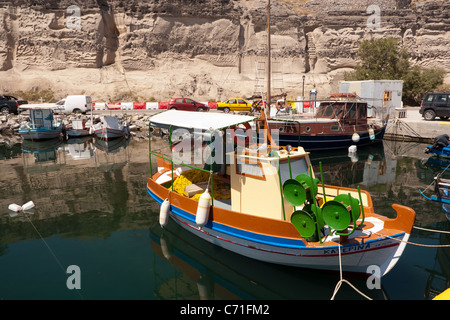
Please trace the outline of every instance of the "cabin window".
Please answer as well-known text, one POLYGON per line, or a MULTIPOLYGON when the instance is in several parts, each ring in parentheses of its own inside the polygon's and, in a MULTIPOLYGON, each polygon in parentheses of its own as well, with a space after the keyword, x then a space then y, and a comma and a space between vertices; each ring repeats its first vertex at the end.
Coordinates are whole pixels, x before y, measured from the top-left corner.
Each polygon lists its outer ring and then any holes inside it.
POLYGON ((331 129, 330 127, 331 131, 339 131, 339 126, 333 125, 332 127, 331 125, 331 129))
POLYGON ((333 105, 328 104, 326 105, 322 105, 320 106, 318 111, 317 114, 318 117, 328 117, 328 118, 332 116, 333 115, 334 107, 333 105))
POLYGON ((332 118, 339 118, 344 108, 343 107, 345 106, 341 105, 337 105, 335 108, 335 110, 332 118))
POLYGON ((309 174, 308 169, 308 167, 305 158, 301 157, 303 158, 292 159, 289 161, 285 160, 285 161, 280 162, 280 170, 281 184, 282 184, 287 180, 291 178, 291 174, 289 168, 289 163, 290 161, 290 165, 292 174, 292 179, 295 179, 296 176, 300 174, 309 174))
POLYGON ((353 104, 349 105, 349 108, 347 114, 347 118, 352 119, 356 119, 357 114, 356 105, 357 104, 353 104))
POLYGON ((311 127, 309 126, 308 126, 304 129, 306 129, 306 132, 310 132, 311 131, 311 127))
POLYGON ((264 176, 262 168, 260 163, 256 163, 252 162, 252 163, 248 162, 238 161, 237 163, 236 170, 238 174, 247 175, 262 179, 264 179, 264 176))
POLYGON ((361 119, 365 119, 367 116, 367 105, 365 104, 358 104, 359 114, 359 118, 361 119))

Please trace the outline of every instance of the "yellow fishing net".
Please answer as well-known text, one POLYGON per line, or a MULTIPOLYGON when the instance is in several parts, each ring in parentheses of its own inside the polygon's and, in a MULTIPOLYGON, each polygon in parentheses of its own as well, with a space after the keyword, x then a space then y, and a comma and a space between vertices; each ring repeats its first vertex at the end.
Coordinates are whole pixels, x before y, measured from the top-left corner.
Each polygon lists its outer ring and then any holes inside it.
MULTIPOLYGON (((187 185, 208 181, 210 177, 210 174, 206 172, 198 170, 189 170, 182 173, 179 177, 175 179, 172 190, 184 196, 188 196, 187 192, 184 190, 187 185)), ((231 194, 230 187, 217 176, 213 175, 213 187, 212 193, 210 187, 208 188, 210 193, 214 195, 213 199, 225 199, 230 198, 231 194)), ((197 194, 193 196, 190 198, 192 199, 198 200, 201 194, 197 194)))

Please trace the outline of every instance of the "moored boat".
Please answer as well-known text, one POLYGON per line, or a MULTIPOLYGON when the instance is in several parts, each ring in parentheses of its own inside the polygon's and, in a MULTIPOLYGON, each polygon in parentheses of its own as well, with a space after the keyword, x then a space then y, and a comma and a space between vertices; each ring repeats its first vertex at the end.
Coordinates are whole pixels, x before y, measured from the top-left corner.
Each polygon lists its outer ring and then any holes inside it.
MULTIPOLYGON (((183 150, 175 153, 169 145, 170 157, 150 150, 150 157, 157 157, 157 170, 152 171, 147 183, 147 191, 161 205, 160 222, 163 227, 169 217, 181 226, 201 238, 221 247, 254 259, 272 263, 307 268, 367 273, 370 266, 378 266, 380 277, 393 268, 403 253, 415 219, 415 212, 410 208, 396 204, 392 206, 398 214, 393 220, 375 213, 369 192, 357 189, 327 185, 316 178, 307 152, 301 147, 283 147, 276 145, 268 130, 264 133, 267 143, 241 146, 227 133, 240 124, 256 121, 265 122, 264 112, 261 119, 246 116, 215 114, 197 114, 191 122, 182 111, 166 111, 153 116, 149 125, 169 128, 169 137, 176 130, 208 136, 209 146, 200 152, 211 159, 202 167, 179 159, 192 160, 183 150)), ((186 145, 190 151, 191 143, 188 139, 186 145)))
POLYGON ((92 135, 92 133, 90 129, 91 128, 86 126, 86 121, 83 119, 76 119, 72 120, 71 125, 67 127, 66 132, 68 137, 71 138, 78 138, 87 136, 92 135))
POLYGON ((91 127, 91 132, 93 132, 95 136, 101 139, 107 140, 114 139, 127 136, 129 133, 129 127, 126 121, 117 117, 113 116, 102 116, 100 122, 96 124, 91 127))
POLYGON ((63 133, 63 130, 65 130, 64 125, 61 121, 56 121, 53 116, 53 110, 48 108, 33 108, 29 109, 30 113, 30 121, 26 122, 27 123, 21 125, 19 129, 19 134, 26 140, 42 140, 53 139, 61 137, 63 133))
POLYGON ((387 124, 387 118, 369 122, 367 115, 367 102, 360 100, 354 95, 348 94, 344 97, 334 95, 330 95, 330 100, 321 102, 314 116, 309 115, 286 113, 276 114, 268 121, 269 129, 278 131, 280 145, 285 145, 300 146, 307 150, 323 150, 347 148, 352 145, 363 146, 380 143, 383 139, 387 124))

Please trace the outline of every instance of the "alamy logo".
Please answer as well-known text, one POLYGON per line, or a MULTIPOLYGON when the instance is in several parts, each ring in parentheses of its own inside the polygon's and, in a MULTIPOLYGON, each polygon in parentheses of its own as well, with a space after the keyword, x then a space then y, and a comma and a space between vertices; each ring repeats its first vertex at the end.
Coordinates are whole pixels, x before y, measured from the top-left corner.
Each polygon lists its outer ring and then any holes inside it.
POLYGON ((374 289, 381 289, 381 280, 380 282, 381 276, 381 270, 379 266, 375 265, 369 265, 367 269, 367 274, 371 274, 368 278, 366 282, 367 288, 371 290, 374 289))
POLYGON ((67 8, 66 12, 68 16, 67 18, 66 25, 68 29, 79 30, 81 29, 81 12, 80 7, 79 7, 75 5, 72 5, 67 8))
POLYGON ((381 27, 381 10, 379 6, 377 5, 371 5, 367 7, 366 13, 371 14, 368 18, 367 21, 367 28, 372 29, 377 29, 381 27))
POLYGON ((75 289, 81 289, 81 271, 78 265, 70 265, 67 269, 66 273, 71 274, 67 279, 66 284, 68 289, 72 290, 75 289))

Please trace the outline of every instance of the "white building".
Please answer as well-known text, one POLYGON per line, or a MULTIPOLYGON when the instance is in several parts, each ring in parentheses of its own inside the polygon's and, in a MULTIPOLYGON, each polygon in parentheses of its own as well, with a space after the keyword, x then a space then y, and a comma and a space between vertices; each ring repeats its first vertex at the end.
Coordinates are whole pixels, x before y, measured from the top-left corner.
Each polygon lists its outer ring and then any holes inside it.
POLYGON ((355 93, 362 99, 368 103, 368 117, 382 117, 383 119, 387 112, 392 120, 395 115, 395 109, 399 109, 403 107, 402 100, 402 94, 403 80, 365 80, 363 81, 344 81, 340 83, 339 93, 355 93))

